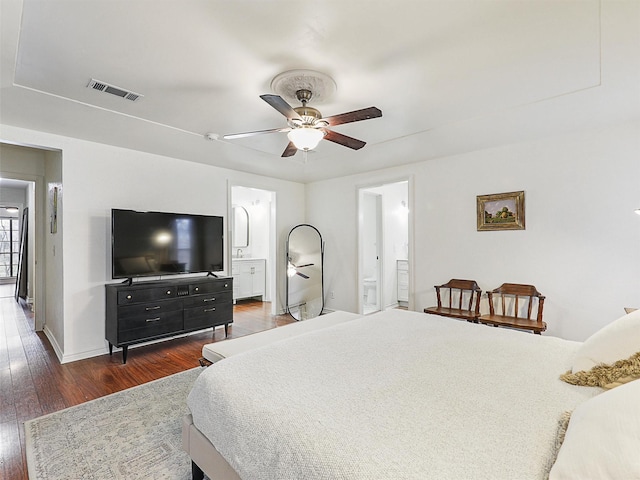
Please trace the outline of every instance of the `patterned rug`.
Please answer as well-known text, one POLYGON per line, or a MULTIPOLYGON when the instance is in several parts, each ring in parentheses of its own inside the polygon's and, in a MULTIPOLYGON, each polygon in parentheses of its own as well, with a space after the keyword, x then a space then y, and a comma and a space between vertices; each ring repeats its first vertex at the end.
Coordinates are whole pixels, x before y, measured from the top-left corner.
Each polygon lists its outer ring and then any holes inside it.
POLYGON ((188 456, 181 448, 181 418, 187 411, 186 398, 196 378, 203 369, 199 367, 194 369, 167 377, 57 412, 25 422, 28 471, 30 480, 61 479, 157 479, 186 480, 191 478, 191 464, 188 456))

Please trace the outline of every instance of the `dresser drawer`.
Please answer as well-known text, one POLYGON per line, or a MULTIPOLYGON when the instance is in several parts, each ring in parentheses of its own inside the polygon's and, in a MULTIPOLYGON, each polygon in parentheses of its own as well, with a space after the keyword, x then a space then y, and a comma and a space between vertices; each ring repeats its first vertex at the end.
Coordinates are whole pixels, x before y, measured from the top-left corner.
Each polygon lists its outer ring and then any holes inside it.
POLYGON ((143 316, 148 315, 153 316, 157 316, 157 314, 174 311, 180 311, 183 307, 183 302, 180 298, 173 300, 167 300, 148 303, 123 306, 118 308, 118 316, 121 322, 125 319, 136 316, 143 316))
POLYGON ((218 280, 213 280, 205 282, 194 284, 189 285, 189 294, 192 295, 211 293, 223 291, 231 288, 231 283, 229 279, 222 279, 218 280))
POLYGON ((172 298, 177 297, 177 288, 169 286, 167 287, 158 287, 146 289, 136 289, 117 291, 117 305, 125 305, 172 298))
POLYGON ((132 317, 125 319, 121 319, 118 323, 118 330, 120 334, 125 331, 134 330, 146 327, 152 328, 159 325, 163 325, 169 323, 181 322, 183 317, 182 311, 178 310, 177 311, 167 312, 149 312, 144 315, 132 317))
POLYGON ((185 330, 190 330, 226 324, 233 322, 233 305, 229 302, 216 305, 192 307, 184 309, 184 326, 185 330))
POLYGON ((140 317, 136 317, 120 323, 119 328, 118 339, 120 344, 132 341, 142 341, 146 338, 150 338, 175 333, 180 333, 183 329, 183 323, 182 312, 171 312, 154 316, 140 317))
POLYGON ((183 300, 185 308, 191 307, 202 306, 206 306, 218 304, 222 302, 228 302, 232 301, 232 291, 222 291, 220 292, 213 292, 209 294, 203 295, 198 295, 184 298, 183 300))

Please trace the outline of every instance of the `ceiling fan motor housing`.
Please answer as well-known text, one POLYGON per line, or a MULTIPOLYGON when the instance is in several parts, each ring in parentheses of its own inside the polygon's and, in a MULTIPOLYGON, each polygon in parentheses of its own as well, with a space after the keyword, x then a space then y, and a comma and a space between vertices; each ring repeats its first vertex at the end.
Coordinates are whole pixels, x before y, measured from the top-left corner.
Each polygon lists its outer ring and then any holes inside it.
POLYGON ((294 111, 302 118, 302 122, 292 119, 296 126, 304 125, 313 126, 318 126, 316 122, 322 119, 321 112, 312 107, 307 106, 303 106, 294 108, 294 111))
POLYGON ((328 126, 328 122, 319 122, 322 118, 321 112, 315 108, 306 105, 309 102, 313 95, 311 91, 307 89, 301 89, 296 91, 296 97, 303 105, 292 109, 301 117, 302 122, 296 119, 292 120, 292 127, 308 126, 320 128, 328 126))

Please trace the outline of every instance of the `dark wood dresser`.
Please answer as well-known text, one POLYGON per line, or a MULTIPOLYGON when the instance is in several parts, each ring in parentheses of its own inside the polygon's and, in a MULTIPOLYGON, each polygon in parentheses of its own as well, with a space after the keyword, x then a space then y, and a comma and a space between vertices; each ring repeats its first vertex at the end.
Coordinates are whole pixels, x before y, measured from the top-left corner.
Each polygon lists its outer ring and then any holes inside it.
POLYGON ((114 346, 123 348, 123 363, 126 363, 128 346, 134 344, 193 331, 224 325, 226 335, 228 331, 228 325, 233 322, 233 281, 231 277, 217 278, 209 276, 181 278, 177 279, 106 285, 106 339, 109 343, 109 351, 111 355, 114 346))

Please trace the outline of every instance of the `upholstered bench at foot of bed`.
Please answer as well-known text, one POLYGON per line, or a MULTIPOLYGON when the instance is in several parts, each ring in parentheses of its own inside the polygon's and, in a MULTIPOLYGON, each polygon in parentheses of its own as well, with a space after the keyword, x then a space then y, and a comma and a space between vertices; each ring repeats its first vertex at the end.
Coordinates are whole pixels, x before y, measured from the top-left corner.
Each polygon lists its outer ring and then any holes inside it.
POLYGON ((297 322, 283 326, 233 339, 208 344, 203 346, 202 355, 206 361, 213 363, 233 355, 257 348, 272 343, 316 330, 329 327, 361 317, 362 316, 354 313, 340 311, 336 311, 328 314, 319 316, 312 319, 297 322))

